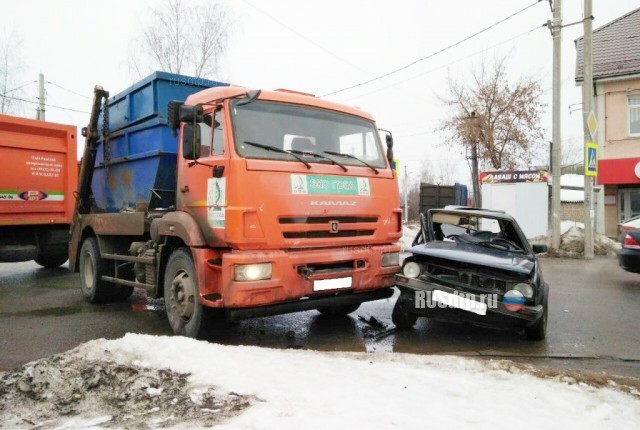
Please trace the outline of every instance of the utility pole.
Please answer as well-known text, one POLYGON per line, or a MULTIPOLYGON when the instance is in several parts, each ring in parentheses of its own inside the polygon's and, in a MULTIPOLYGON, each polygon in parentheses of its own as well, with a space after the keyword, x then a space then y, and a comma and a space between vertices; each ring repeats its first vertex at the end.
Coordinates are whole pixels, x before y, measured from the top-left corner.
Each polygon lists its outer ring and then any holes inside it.
POLYGON ((473 183, 474 203, 474 207, 478 208, 482 207, 479 182, 478 163, 477 142, 473 142, 471 150, 472 154, 471 156, 472 162, 472 179, 473 183))
POLYGON ((552 238, 551 247, 555 250, 559 250, 561 241, 560 217, 561 203, 561 141, 561 37, 562 21, 561 0, 553 0, 553 20, 550 27, 553 38, 553 97, 552 120, 552 155, 551 159, 552 181, 552 238))
MULTIPOLYGON (((583 123, 585 146, 584 150, 586 155, 586 142, 591 140, 590 132, 588 124, 588 119, 592 109, 593 89, 593 79, 592 72, 593 68, 592 53, 592 0, 584 0, 584 13, 583 26, 584 30, 583 45, 583 55, 584 77, 582 90, 583 104, 583 123)), ((595 216, 592 202, 593 198, 592 176, 584 175, 584 222, 585 220, 584 255, 584 259, 593 259, 594 253, 593 223, 595 216)), ((587 160, 584 161, 586 166, 587 160)))
POLYGON ((39 89, 39 104, 37 110, 37 120, 45 121, 45 84, 44 77, 43 73, 40 73, 38 81, 39 89))

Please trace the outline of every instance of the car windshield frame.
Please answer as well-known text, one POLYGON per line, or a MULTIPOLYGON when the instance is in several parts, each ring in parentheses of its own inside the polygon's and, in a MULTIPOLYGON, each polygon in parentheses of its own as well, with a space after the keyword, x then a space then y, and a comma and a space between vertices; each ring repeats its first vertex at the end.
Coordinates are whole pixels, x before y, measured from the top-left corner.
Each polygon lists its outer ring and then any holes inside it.
POLYGON ((230 103, 230 117, 236 155, 248 159, 299 162, 289 151, 302 156, 307 163, 329 164, 331 159, 349 167, 364 167, 362 160, 379 169, 388 169, 388 164, 375 123, 371 120, 342 112, 305 105, 267 100, 258 100, 240 106, 236 99, 230 103), (327 155, 324 151, 341 152, 341 138, 349 138, 351 135, 362 139, 362 150, 366 158, 359 154, 337 155, 327 155), (303 148, 295 147, 294 142, 298 140, 310 144, 303 148), (251 143, 274 147, 278 150, 267 150, 251 143), (248 113, 243 119, 242 113, 248 113), (356 155, 355 159, 348 155, 356 155))
MULTIPOLYGON (((529 256, 534 255, 533 249, 526 237, 515 220, 511 217, 502 213, 495 213, 485 210, 463 210, 431 209, 426 215, 421 213, 421 230, 414 241, 415 245, 428 243, 426 242, 438 241, 434 229, 433 215, 438 213, 449 214, 454 216, 493 220, 498 222, 501 232, 510 231, 509 236, 515 236, 519 242, 513 243, 523 251, 503 250, 505 252, 511 252, 529 256), (418 241, 422 235, 422 242, 418 241)), ((482 241, 478 241, 477 246, 483 246, 482 241)), ((473 231, 481 231, 480 227, 473 231)), ((495 249, 501 251, 496 245, 495 249)))

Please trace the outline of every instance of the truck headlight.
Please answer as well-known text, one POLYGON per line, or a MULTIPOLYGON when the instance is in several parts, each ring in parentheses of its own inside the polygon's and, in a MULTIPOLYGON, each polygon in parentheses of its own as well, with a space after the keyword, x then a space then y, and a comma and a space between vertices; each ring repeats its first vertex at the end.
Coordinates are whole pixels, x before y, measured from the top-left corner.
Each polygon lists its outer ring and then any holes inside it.
POLYGON ((413 261, 410 261, 405 263, 402 270, 403 270, 403 274, 408 278, 414 278, 412 279, 418 278, 421 273, 422 269, 422 267, 417 263, 413 261))
POLYGON ((533 289, 530 284, 522 283, 518 283, 512 288, 515 290, 519 291, 525 298, 530 299, 533 297, 534 293, 533 289))
POLYGON ((254 281, 270 279, 272 275, 272 263, 261 263, 257 264, 237 265, 234 266, 234 279, 241 282, 248 281, 254 281))
POLYGON ((398 266, 399 264, 399 252, 391 252, 387 253, 383 253, 381 257, 381 267, 398 266))

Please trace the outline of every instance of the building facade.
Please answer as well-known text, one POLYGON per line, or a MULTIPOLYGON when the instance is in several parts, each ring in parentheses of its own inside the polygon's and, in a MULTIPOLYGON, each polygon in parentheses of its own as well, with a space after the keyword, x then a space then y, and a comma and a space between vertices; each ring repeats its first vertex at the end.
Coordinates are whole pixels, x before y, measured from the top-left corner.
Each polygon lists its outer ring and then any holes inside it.
MULTIPOLYGON (((597 184, 602 187, 596 198, 597 210, 596 221, 596 231, 615 238, 618 233, 618 224, 624 220, 640 214, 640 7, 593 31, 593 48, 594 110, 598 123, 596 140, 599 146, 599 158, 597 184)), ((582 38, 576 41, 577 50, 576 81, 581 85, 583 78, 582 38)))

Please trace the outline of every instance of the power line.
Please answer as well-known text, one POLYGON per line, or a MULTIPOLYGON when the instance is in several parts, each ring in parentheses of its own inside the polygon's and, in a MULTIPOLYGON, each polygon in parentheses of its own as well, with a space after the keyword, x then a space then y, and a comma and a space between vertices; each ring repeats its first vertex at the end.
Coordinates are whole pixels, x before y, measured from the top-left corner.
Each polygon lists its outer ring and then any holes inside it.
POLYGON ((491 29, 525 11, 539 3, 539 0, 502 19, 477 32, 439 50, 396 69, 363 82, 353 85, 321 95, 320 97, 324 97, 345 91, 376 81, 411 67, 420 62, 424 61, 461 44, 491 29))
POLYGON ((62 86, 53 82, 47 80, 46 82, 49 84, 50 84, 63 90, 75 95, 86 99, 91 100, 91 99, 92 98, 69 89, 62 86))
POLYGON ((335 58, 363 73, 369 76, 371 75, 368 72, 358 66, 339 56, 327 48, 292 28, 268 13, 245 0, 242 0, 242 2, 266 16, 291 32, 304 39, 310 43, 321 49, 335 58))
MULTIPOLYGON (((45 107, 49 107, 63 110, 75 112, 79 113, 90 114, 90 112, 61 106, 49 104, 45 104, 45 107)), ((39 104, 39 102, 30 100, 28 100, 16 97, 9 96, 5 94, 0 94, 0 97, 32 104, 39 104)))
POLYGON ((351 100, 355 99, 378 92, 379 92, 417 78, 453 65, 475 56, 481 54, 517 39, 521 37, 530 35, 533 32, 544 27, 540 26, 536 26, 530 30, 522 33, 484 49, 481 50, 438 67, 410 77, 406 79, 394 82, 388 85, 353 97, 349 97, 344 100, 351 100))
POLYGON ((37 80, 36 80, 29 82, 12 89, 6 92, 8 93, 12 92, 27 86, 37 82, 37 80))

